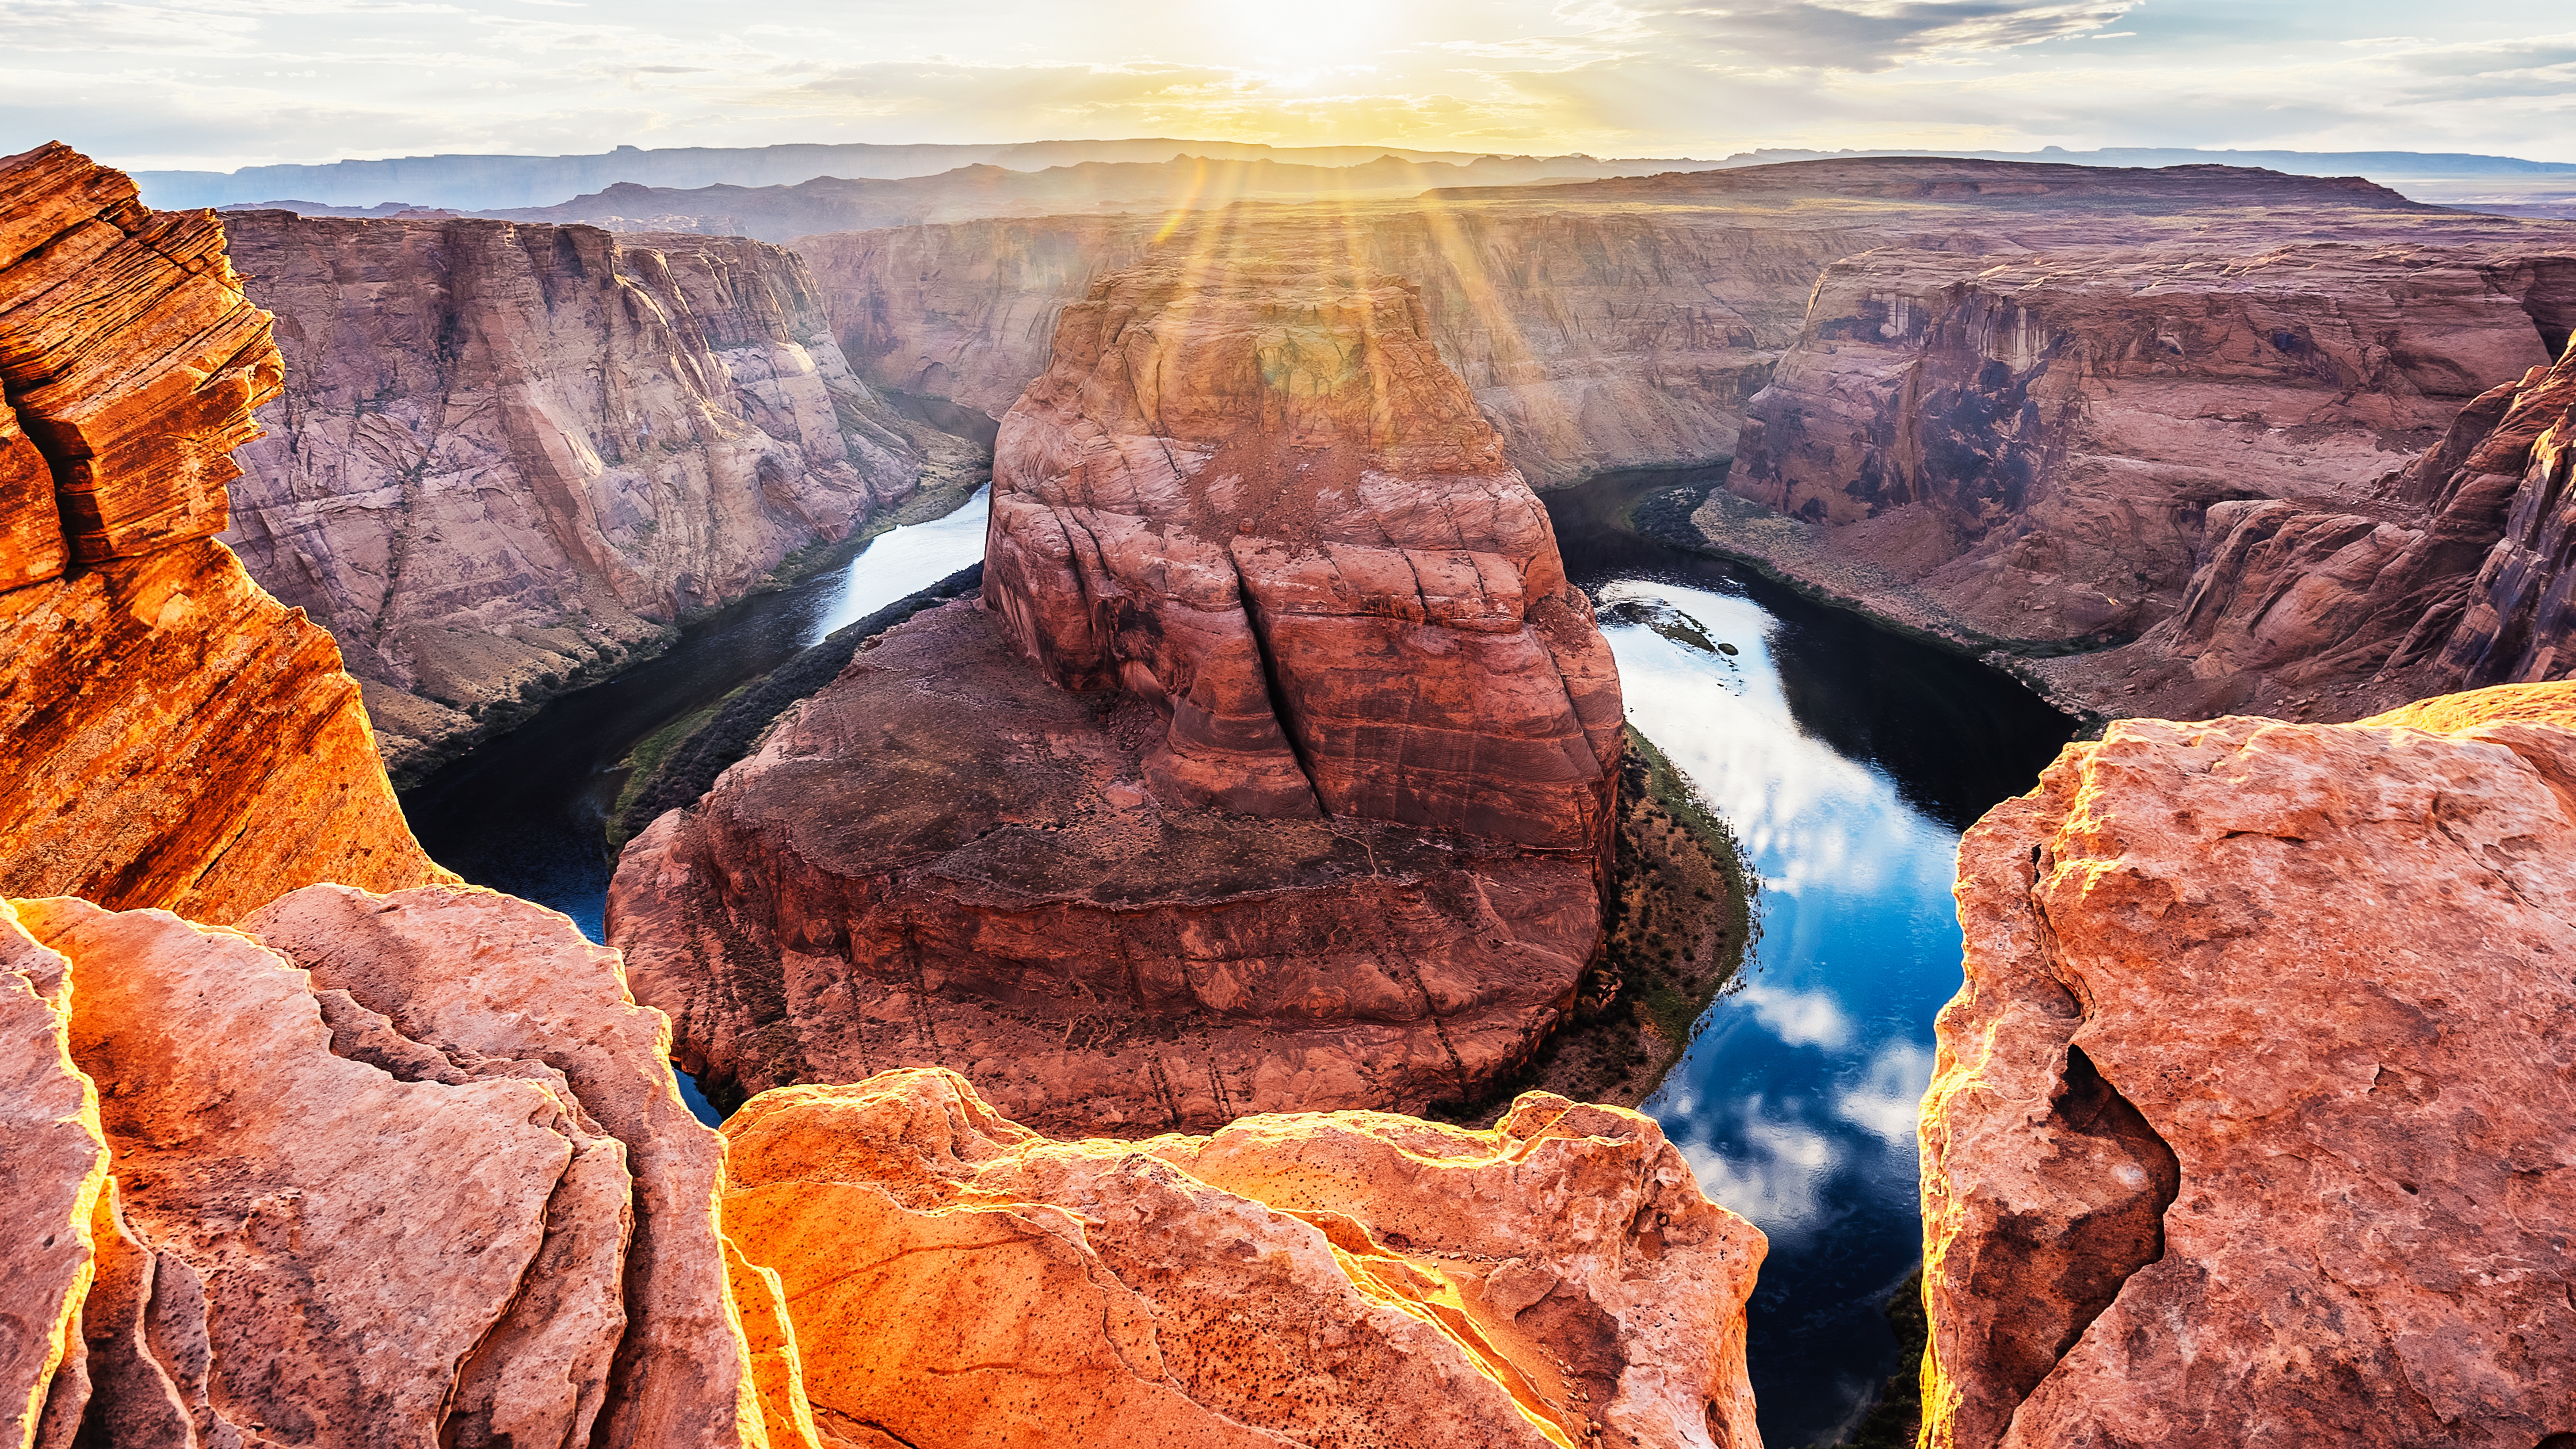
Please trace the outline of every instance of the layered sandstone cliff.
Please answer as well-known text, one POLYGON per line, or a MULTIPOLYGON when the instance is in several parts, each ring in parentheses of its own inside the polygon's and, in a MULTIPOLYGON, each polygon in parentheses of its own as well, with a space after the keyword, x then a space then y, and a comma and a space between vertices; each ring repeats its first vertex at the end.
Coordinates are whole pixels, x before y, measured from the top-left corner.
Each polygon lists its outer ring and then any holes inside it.
POLYGON ((221 543, 232 450, 259 435, 251 411, 280 388, 268 315, 249 303, 225 260, 223 231, 210 215, 157 213, 139 207, 130 181, 57 144, 0 161, 0 373, 9 402, 0 426, 0 735, 10 742, 0 800, 0 895, 77 894, 116 909, 160 905, 224 923, 291 888, 326 879, 386 889, 440 878, 405 826, 375 755, 365 710, 329 636, 260 590, 221 543))
POLYGON ((1584 599, 1566 583, 1545 516, 1430 345, 1410 289, 1379 276, 1218 267, 1138 269, 1064 312, 1056 363, 1002 429, 983 600, 930 611, 872 644, 692 810, 668 813, 625 849, 609 899, 610 938, 627 951, 640 996, 674 1014, 684 1064, 733 1092, 931 1063, 961 1069, 1010 1114, 1047 1128, 1129 1133, 1218 1124, 1247 1111, 1464 1102, 1489 1092, 1560 1020, 1601 934, 1597 885, 1621 724, 1615 670, 1584 599))
POLYGON ((2457 230, 2425 220, 2419 238, 2337 240, 2248 249, 2236 238, 1976 258, 1891 248, 1834 264, 1819 283, 1803 334, 1750 408, 1729 490, 1814 526, 1800 531, 1721 505, 1699 519, 1708 536, 1977 649, 2004 649, 2073 708, 2194 714, 2255 705, 2296 716, 2347 718, 2419 693, 2428 680, 2378 678, 2409 631, 2454 623, 2457 609, 2427 622, 2475 573, 2503 521, 2494 487, 2443 488, 2506 398, 2481 392, 2548 359, 2576 321, 2576 246, 2544 229, 2523 246, 2461 245, 2457 230), (2419 459, 2456 419, 2468 442, 2419 459))
POLYGON ((1925 1396, 1927 1445, 2236 1445, 2257 1438, 2347 1444, 2551 1445, 2576 1432, 2576 1309, 2567 1296, 2568 1227, 2576 1214, 2576 996, 2568 970, 2576 889, 2576 688, 2556 683, 2440 698, 2352 726, 2300 726, 2237 716, 2194 725, 2130 719, 2064 754, 2033 793, 1992 810, 1962 844, 1959 891, 1968 984, 1938 1019, 1939 1058, 1922 1119, 1927 1296, 1933 1329, 1925 1396))
POLYGON ((955 1075, 915 1069, 844 1087, 799 1087, 761 1095, 725 1124, 732 1155, 724 1222, 751 1259, 776 1271, 796 1321, 805 1392, 827 1442, 967 1449, 1025 1443, 1284 1446, 1754 1446, 1760 1443, 1743 1371, 1743 1306, 1765 1247, 1761 1233, 1700 1195, 1686 1163, 1647 1117, 1530 1093, 1485 1133, 1371 1113, 1247 1117, 1212 1135, 1125 1143, 1051 1140, 1002 1118, 955 1075))
POLYGON ((851 373, 833 340, 817 288, 794 254, 742 238, 613 236, 601 230, 472 220, 341 220, 270 211, 227 213, 231 257, 258 303, 276 313, 286 389, 261 415, 270 435, 243 449, 228 538, 263 586, 328 626, 369 692, 389 766, 407 776, 518 715, 528 703, 599 676, 664 640, 671 624, 755 589, 789 556, 843 538, 927 486, 954 491, 975 471, 972 446, 901 418, 851 373))
MULTIPOLYGON (((797 238, 830 299, 835 327, 854 368, 876 385, 955 399, 999 418, 1046 366, 1056 309, 1081 299, 1098 277, 1150 260, 1275 260, 1310 254, 1412 279, 1436 343, 1504 437, 1508 457, 1542 491, 1609 469, 1703 462, 1733 454, 1746 405, 1801 336, 1810 296, 1829 265, 1884 246, 1989 258, 1956 275, 2045 248, 2170 245, 2188 254, 2257 252, 2296 239, 2462 246, 2522 258, 2536 233, 2526 224, 2434 212, 2369 184, 2220 166, 2142 170, 1905 158, 1822 161, 1586 185, 1439 191, 1417 198, 1296 207, 1243 204, 1208 216, 1013 218, 797 238)), ((2576 323, 2576 267, 2550 277, 2576 323)), ((2524 274, 2499 284, 2519 296, 2536 285, 2524 274)))

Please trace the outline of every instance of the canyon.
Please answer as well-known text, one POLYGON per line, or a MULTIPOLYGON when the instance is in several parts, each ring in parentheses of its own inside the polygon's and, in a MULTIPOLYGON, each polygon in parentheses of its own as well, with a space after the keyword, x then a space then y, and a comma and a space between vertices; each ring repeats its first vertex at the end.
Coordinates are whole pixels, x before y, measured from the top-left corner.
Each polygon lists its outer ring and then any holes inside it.
MULTIPOLYGON (((2348 722, 2120 719, 1970 830, 1958 864, 1966 960, 1921 1115, 1930 1445, 2237 1444, 2253 1422, 2305 1441, 2554 1445, 2569 1436, 2576 1003, 2567 975, 2576 692, 2558 673, 2571 389, 2558 232, 2427 213, 2364 186, 2231 174, 2090 178, 1892 162, 1823 173, 1609 183, 1592 199, 1651 236, 1694 210, 1769 215, 1823 283, 1744 293, 1764 325, 1666 393, 1668 431, 1620 434, 1579 401, 1615 360, 1566 339, 1651 336, 1677 317, 1530 283, 1526 316, 1597 317, 1536 348, 1491 287, 1521 195, 1418 208, 1368 234, 1462 258, 1434 282, 1353 254, 1357 208, 1281 231, 1244 209, 1151 244, 1068 299, 981 294, 1047 342, 1000 417, 984 584, 871 639, 692 806, 662 815, 620 861, 605 948, 554 912, 448 878, 410 839, 342 645, 253 580, 295 555, 317 615, 341 629, 387 520, 314 521, 383 489, 313 481, 236 560, 261 427, 312 399, 311 472, 367 452, 370 328, 410 325, 395 293, 435 302, 401 361, 472 356, 477 313, 403 280, 480 248, 514 301, 470 435, 500 449, 453 475, 448 568, 542 535, 558 552, 414 595, 378 563, 376 609, 517 646, 570 616, 526 581, 569 576, 645 625, 695 606, 690 571, 832 537, 776 519, 611 564, 579 546, 639 418, 692 522, 724 512, 723 476, 875 517, 941 460, 858 372, 903 363, 859 347, 775 248, 480 221, 363 222, 268 263, 346 340, 311 393, 216 218, 145 211, 127 179, 54 145, 0 163, 0 679, 0 1175, 26 1226, 0 1244, 0 1410, 17 1445, 1005 1445, 1058 1434, 1176 1444, 1758 1445, 1744 1345, 1764 1235, 1702 1193, 1690 1159, 1649 1117, 1531 1092, 1481 1132, 1403 1116, 1491 1096, 1565 1014, 1598 943, 1624 702, 1608 646, 1517 461, 1710 446, 1740 462, 1694 526, 1711 546, 1798 530, 1806 566, 2081 694, 2122 662, 2187 661, 2165 698, 2349 713, 2406 688, 2516 678, 2348 722), (735 1109, 716 1131, 687 1111, 674 1058, 735 1109), (2151 602, 2103 614, 2082 593, 2125 567, 2151 602)), ((935 243, 930 230, 850 239, 836 265, 935 243)), ((999 387, 1011 363, 961 341, 952 373, 999 387)), ((1532 256, 1600 260, 1576 220, 1532 256)), ((419 669, 392 627, 360 668, 419 669)), ((393 716, 423 675, 375 680, 393 716)))
POLYGON ((1735 459, 1727 490, 1698 515, 1692 539, 2011 668, 2068 709, 2100 715, 2258 707, 2295 718, 2354 718, 2428 687, 2315 640, 2336 663, 2280 672, 2184 636, 2185 595, 2209 626, 2233 522, 2259 502, 2425 533, 2440 588, 2467 589, 2493 536, 2437 548, 2430 540, 2485 526, 2474 508, 2439 526, 2391 481, 2484 393, 2554 359, 2576 327, 2576 243, 2564 226, 2442 211, 2359 181, 2201 165, 2146 171, 1914 158, 1818 161, 1558 186, 1452 189, 1402 201, 1235 208, 1207 217, 997 219, 795 239, 829 295, 845 356, 871 381, 1001 414, 1043 368, 1057 311, 1105 272, 1159 258, 1252 256, 1332 245, 1419 285, 1432 334, 1535 488, 1555 488, 1607 470, 1735 459))
MULTIPOLYGON (((671 1065, 671 1021, 629 992, 625 962, 546 908, 441 878, 403 832, 352 681, 325 633, 257 590, 218 541, 229 460, 279 381, 268 316, 246 302, 212 217, 144 212, 125 178, 57 146, 0 161, 12 266, 0 272, 0 359, 9 369, 9 636, 0 697, 43 707, 13 721, 8 824, 88 826, 87 837, 8 836, 0 931, 0 1169, 16 1229, 0 1242, 0 1431, 12 1445, 743 1445, 999 1444, 1091 1424, 1157 1443, 1435 1445, 1462 1433, 1526 1445, 1756 1443, 1741 1331, 1763 1237, 1702 1193, 1649 1118, 1532 1093, 1482 1133, 1380 1115, 1237 1116, 1214 1136, 1129 1144, 1049 1141, 995 1114, 956 1076, 923 1070, 755 1099, 721 1136, 690 1113, 671 1065), (166 840, 108 828, 118 809, 167 803, 183 828, 166 840), (101 589, 121 617, 60 619, 64 590, 101 589), (158 667, 150 703, 111 688, 129 655, 158 667), (65 753, 74 744, 189 751, 121 762, 65 753), (997 1278, 1030 1290, 997 1304, 997 1278)), ((1470 476, 1502 487, 1491 438, 1470 437, 1470 476)))
POLYGON ((639 997, 674 1016, 679 1061, 720 1095, 926 1064, 963 1070, 1008 1114, 1049 1130, 1132 1133, 1214 1126, 1244 1112, 1473 1102, 1529 1056, 1565 1014, 1596 949, 1621 717, 1615 671, 1583 595, 1566 583, 1545 515, 1428 339, 1413 289, 1384 275, 1328 267, 1215 265, 1124 272, 1063 312, 1053 366, 1002 423, 980 596, 922 613, 863 648, 829 687, 787 713, 694 809, 667 812, 626 847, 609 893, 608 938, 626 954, 639 997))
POLYGON ((981 476, 976 446, 903 416, 851 374, 832 340, 817 285, 793 255, 741 238, 614 237, 597 229, 454 219, 336 220, 271 211, 226 214, 229 254, 255 303, 273 313, 286 372, 283 393, 256 414, 268 435, 242 448, 225 538, 264 589, 329 628, 362 686, 388 766, 404 781, 521 718, 541 699, 595 680, 664 645, 674 625, 734 599, 921 497, 921 507, 952 506, 981 476))

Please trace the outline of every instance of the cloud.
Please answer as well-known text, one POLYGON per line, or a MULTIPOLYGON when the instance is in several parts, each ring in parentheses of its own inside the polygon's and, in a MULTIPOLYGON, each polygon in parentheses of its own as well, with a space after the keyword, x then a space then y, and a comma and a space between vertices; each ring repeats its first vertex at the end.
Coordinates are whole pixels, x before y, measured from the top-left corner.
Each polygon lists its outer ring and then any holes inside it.
POLYGON ((1704 1192, 1713 1201, 1749 1220, 1776 1239, 1794 1235, 1816 1223, 1825 1210, 1824 1186, 1842 1163, 1842 1152, 1830 1136, 1771 1109, 1759 1096, 1747 1100, 1726 1148, 1704 1140, 1677 1142, 1704 1192))
POLYGON ((1885 1141, 1889 1146, 1911 1152, 1915 1146, 1921 1100, 1930 1083, 1935 1057, 1932 1049, 1903 1041, 1886 1046, 1872 1060, 1859 1081, 1837 1096, 1835 1113, 1885 1141))
POLYGON ((1837 5, 1805 0, 1757 0, 1747 4, 1647 3, 1626 7, 1632 24, 1656 34, 1711 49, 1734 62, 1758 69, 1785 67, 1861 72, 1885 71, 1906 62, 1954 53, 2004 50, 2084 35, 2120 21, 2138 0, 2080 0, 2076 3, 2019 3, 2007 0, 1862 0, 1837 5))
POLYGON ((1752 1010, 1759 1022, 1785 1044, 1817 1046, 1829 1051, 1840 1049, 1849 1038, 1850 1025, 1835 997, 1825 992, 1788 992, 1757 982, 1748 984, 1734 992, 1736 999, 1752 1010))

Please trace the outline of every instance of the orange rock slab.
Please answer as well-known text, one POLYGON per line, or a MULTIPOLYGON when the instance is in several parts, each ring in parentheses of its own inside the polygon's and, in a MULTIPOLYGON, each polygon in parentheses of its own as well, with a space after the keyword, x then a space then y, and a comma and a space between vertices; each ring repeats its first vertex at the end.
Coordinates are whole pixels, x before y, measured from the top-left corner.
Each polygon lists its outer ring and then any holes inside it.
POLYGON ((1992 810, 1962 844, 1959 888, 1967 984, 1938 1020, 1939 1055, 1921 1126, 1932 1361, 1926 1372, 1926 1444, 1936 1449, 2053 1445, 2458 1444, 2520 1449, 2576 1432, 2576 1306, 2566 1293, 2576 1188, 2576 748, 2563 685, 2433 700, 2359 726, 2299 726, 2240 716, 2193 724, 2131 719, 2062 755, 2033 793, 1992 810))
POLYGON ((1687 1167, 1647 1118, 1532 1093, 1486 1133, 1367 1113, 1251 1117, 1210 1138, 1164 1137, 1141 1143, 1049 1140, 999 1116, 955 1074, 910 1069, 845 1087, 795 1087, 758 1096, 725 1124, 733 1159, 724 1220, 748 1255, 779 1273, 795 1324, 816 1421, 828 1438, 956 1449, 1047 1442, 1161 1445, 1758 1445, 1742 1365, 1742 1307, 1764 1247, 1760 1233, 1701 1197, 1687 1167))
POLYGON ((202 921, 226 923, 288 890, 323 880, 385 890, 450 878, 416 845, 376 756, 356 683, 344 672, 330 636, 260 591, 221 544, 199 539, 0 595, 0 733, 11 745, 0 805, 0 896, 78 895, 115 909, 165 907, 202 921))
POLYGON ((260 434, 250 411, 277 393, 284 377, 266 313, 249 303, 224 257, 224 231, 211 212, 161 213, 141 206, 133 182, 57 142, 0 161, 0 297, 0 378, 25 430, 53 461, 66 535, 73 556, 84 563, 131 556, 222 531, 228 519, 227 483, 241 473, 230 452, 260 434))

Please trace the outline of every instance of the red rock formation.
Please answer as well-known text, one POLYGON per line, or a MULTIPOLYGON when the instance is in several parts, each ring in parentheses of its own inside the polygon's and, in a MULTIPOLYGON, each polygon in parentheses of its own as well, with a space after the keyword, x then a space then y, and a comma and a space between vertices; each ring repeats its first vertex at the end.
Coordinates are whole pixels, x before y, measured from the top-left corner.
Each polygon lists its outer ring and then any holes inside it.
POLYGON ((79 1335, 79 1310, 96 1274, 92 1227, 108 1182, 108 1154, 100 1131, 97 1092, 72 1061, 69 1046, 70 978, 63 959, 28 938, 9 903, 0 900, 0 1201, 10 1205, 11 1229, 0 1241, 0 1442, 13 1446, 66 1446, 86 1401, 87 1373, 79 1335), (51 1385, 67 1372, 66 1407, 47 1417, 51 1385))
POLYGON ((2252 1434, 2285 1442, 2526 1446, 2576 1432, 2576 1319, 2564 1272, 2576 1196, 2576 990, 2562 961, 2574 957, 2576 690, 2552 684, 2441 699, 2354 726, 2294 726, 2258 719, 2116 722, 2100 743, 2071 746, 2032 794, 1992 810, 1963 843, 1959 891, 1968 984, 1938 1020, 1939 1059, 1922 1124, 1931 1363, 1926 1373, 1927 1444, 1942 1449, 1995 1445, 2240 1445, 2252 1434))
MULTIPOLYGON (((112 913, 75 899, 23 901, 0 924, 0 959, 27 979, 60 982, 52 1034, 10 1038, 4 1061, 13 1078, 57 1059, 61 1077, 99 1092, 52 1131, 86 1137, 100 1168, 59 1243, 93 1280, 61 1301, 80 1332, 32 1387, 45 1419, 121 1444, 481 1445, 815 1444, 791 1424, 765 1423, 716 1214, 723 1145, 683 1107, 665 1058, 667 1023, 625 996, 614 955, 589 946, 564 917, 495 893, 433 886, 384 897, 323 885, 277 900, 245 926, 295 953, 295 962, 247 933, 202 928, 160 911, 112 913)), ((14 1395, 44 1334, 13 1331, 0 1341, 14 1395)), ((24 1167, 66 1184, 79 1144, 28 1156, 24 1167)), ((34 1278, 10 1289, 25 1300, 60 1291, 34 1278)))
POLYGON ((840 538, 912 495, 919 481, 953 489, 967 470, 969 446, 897 417, 842 362, 812 280, 792 253, 736 238, 613 236, 596 230, 469 220, 337 220, 237 211, 226 215, 232 261, 250 275, 251 296, 276 313, 288 370, 285 396, 262 413, 271 436, 243 450, 228 539, 263 585, 327 625, 368 689, 390 765, 414 774, 542 696, 577 686, 660 644, 672 622, 742 596, 794 551, 840 538))
POLYGON ((844 1087, 799 1087, 758 1096, 726 1123, 733 1158, 724 1221, 752 1259, 775 1268, 793 1305, 815 1419, 832 1442, 964 1448, 1045 1441, 1171 1445, 1756 1445, 1759 1441, 1743 1370, 1743 1305, 1765 1246, 1759 1231, 1701 1197, 1686 1165, 1648 1118, 1531 1093, 1486 1133, 1367 1113, 1249 1117, 1212 1136, 1127 1143, 1051 1141, 999 1116, 955 1075, 915 1069, 844 1087))
POLYGON ((969 1071, 1010 1113, 1052 1130, 1140 1133, 1295 1107, 1419 1108, 1489 1092, 1559 1021, 1600 935, 1595 866, 1605 839, 1620 716, 1613 665, 1581 595, 1566 584, 1545 517, 1432 349, 1400 284, 1252 271, 1131 273, 1064 315, 1058 367, 1011 416, 1000 442, 984 609, 951 605, 887 634, 690 811, 669 813, 627 847, 610 893, 610 938, 628 953, 640 997, 673 1013, 683 1062, 719 1087, 744 1091, 934 1063, 969 1071))
POLYGON ((893 1066, 940 1063, 968 1072, 1005 1111, 1053 1132, 1132 1134, 1220 1124, 1243 1112, 1470 1100, 1526 1056, 1566 1010, 1601 929, 1590 860, 1351 819, 1265 819, 1158 804, 1146 785, 1147 749, 1162 725, 1145 703, 1056 689, 1014 653, 996 615, 964 601, 917 617, 860 653, 837 682, 789 714, 694 810, 668 812, 624 850, 609 896, 609 939, 625 952, 637 997, 673 1015, 679 1061, 718 1094, 860 1078, 893 1066))
POLYGON ((211 216, 152 213, 137 206, 131 182, 56 144, 0 161, 0 352, 12 423, 0 429, 0 734, 12 742, 0 805, 0 895, 80 894, 114 908, 167 906, 223 923, 288 889, 326 879, 386 889, 442 877, 413 842, 375 757, 364 710, 328 636, 257 589, 212 535, 224 525, 230 450, 258 432, 250 411, 279 386, 267 316, 244 300, 211 216))
POLYGON ((1292 267, 1144 268, 1109 279, 1061 316, 1053 364, 1002 423, 983 597, 1009 620, 1014 640, 1058 682, 1073 690, 1133 689, 1168 714, 1168 734, 1146 759, 1146 781, 1166 808, 1205 805, 1273 817, 1325 813, 1459 831, 1553 849, 1597 849, 1603 836, 1621 719, 1614 668, 1582 594, 1566 582, 1545 512, 1501 455, 1500 441, 1431 346, 1413 291, 1395 280, 1292 267))

